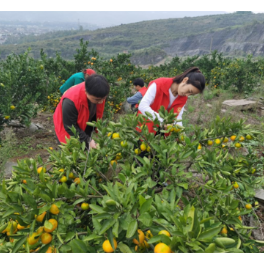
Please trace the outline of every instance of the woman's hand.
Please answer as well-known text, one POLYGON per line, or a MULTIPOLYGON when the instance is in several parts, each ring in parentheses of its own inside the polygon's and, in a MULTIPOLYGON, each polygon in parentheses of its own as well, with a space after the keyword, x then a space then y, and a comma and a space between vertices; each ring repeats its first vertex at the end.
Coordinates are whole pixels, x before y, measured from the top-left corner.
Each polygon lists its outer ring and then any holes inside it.
POLYGON ((98 146, 97 145, 94 140, 91 140, 91 142, 89 144, 90 149, 94 149, 98 146))

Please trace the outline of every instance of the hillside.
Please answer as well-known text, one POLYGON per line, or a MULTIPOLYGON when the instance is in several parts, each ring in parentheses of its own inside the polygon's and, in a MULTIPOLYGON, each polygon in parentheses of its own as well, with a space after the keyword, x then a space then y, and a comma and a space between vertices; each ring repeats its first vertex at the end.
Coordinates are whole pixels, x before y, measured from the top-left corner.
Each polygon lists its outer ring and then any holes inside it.
POLYGON ((50 35, 35 37, 27 38, 31 41, 29 43, 26 38, 19 40, 23 44, 11 45, 1 45, 0 50, 1 58, 5 58, 10 52, 20 53, 24 52, 29 46, 33 57, 38 58, 41 47, 48 56, 55 56, 56 52, 59 52, 63 58, 71 60, 81 38, 86 41, 89 41, 89 47, 94 49, 99 52, 101 56, 108 58, 118 53, 127 52, 132 53, 132 62, 139 65, 155 64, 169 56, 185 56, 206 54, 213 50, 217 50, 231 56, 243 56, 250 53, 254 56, 264 56, 264 50, 263 38, 264 34, 264 14, 254 14, 250 12, 238 12, 231 14, 216 15, 197 17, 188 17, 182 18, 147 21, 129 24, 90 31, 73 31, 61 37, 57 37, 50 38, 50 35))

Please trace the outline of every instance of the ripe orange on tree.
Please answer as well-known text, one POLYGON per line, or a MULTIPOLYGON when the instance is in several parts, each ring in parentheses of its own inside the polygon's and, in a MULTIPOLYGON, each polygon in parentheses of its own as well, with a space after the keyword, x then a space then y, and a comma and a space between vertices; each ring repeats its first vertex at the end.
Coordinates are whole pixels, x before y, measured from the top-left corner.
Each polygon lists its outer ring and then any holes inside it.
POLYGON ((148 230, 146 233, 146 238, 149 239, 154 236, 153 235, 153 233, 152 235, 151 230, 148 230))
POLYGON ((51 229, 44 227, 44 231, 50 233, 52 232, 57 228, 58 224, 57 220, 53 219, 49 219, 48 221, 52 224, 53 227, 51 229))
POLYGON ((46 214, 46 212, 43 212, 43 213, 37 216, 36 219, 37 222, 42 222, 46 214))
POLYGON ((165 235, 169 237, 171 236, 169 232, 166 230, 162 230, 157 234, 161 235, 161 234, 165 235))
POLYGON ((120 145, 125 148, 126 146, 127 148, 127 144, 128 145, 126 141, 121 141, 120 145))
POLYGON ((110 164, 113 166, 114 162, 117 166, 117 161, 115 160, 111 160, 110 164))
POLYGON ((81 209, 84 210, 88 210, 89 206, 89 204, 87 203, 82 203, 81 205, 81 209))
POLYGON ((52 204, 50 210, 49 210, 51 213, 57 215, 55 214, 59 214, 60 210, 59 209, 56 205, 57 204, 52 204))
POLYGON ((236 143, 235 146, 236 148, 240 148, 241 146, 241 144, 240 143, 236 143))
POLYGON ((52 247, 50 246, 46 252, 47 253, 56 253, 56 247, 55 249, 53 245, 52 247))
POLYGON ((40 167, 37 169, 37 173, 40 174, 42 170, 45 174, 46 171, 46 168, 44 167, 40 167))
POLYGON ((233 186, 235 189, 239 188, 239 186, 237 182, 236 181, 233 185, 233 186))
POLYGON ((229 141, 227 137, 226 136, 223 140, 224 143, 227 143, 229 141))
POLYGON ((240 136, 239 141, 241 141, 241 142, 245 140, 246 139, 242 136, 240 136))
POLYGON ((65 176, 63 176, 59 181, 59 182, 63 182, 62 183, 67 181, 67 177, 65 176))
POLYGON ((154 253, 172 253, 171 248, 165 244, 163 243, 158 243, 154 248, 154 253))
POLYGON ((32 235, 27 238, 28 243, 29 245, 33 245, 37 243, 39 239, 39 237, 35 238, 37 235, 38 237, 38 235, 35 231, 32 235))
POLYGON ((221 229, 221 234, 227 234, 228 232, 226 228, 227 227, 223 227, 222 231, 221 229))
POLYGON ((75 178, 74 181, 74 183, 79 184, 80 184, 80 178, 75 178))
POLYGON ((45 232, 41 234, 41 241, 43 244, 47 244, 51 242, 52 240, 52 235, 48 233, 45 232))
POLYGON ((19 224, 18 223, 17 228, 18 230, 22 230, 26 228, 26 226, 22 226, 19 224))
POLYGON ((134 237, 133 242, 133 243, 139 245, 137 244, 142 245, 140 244, 144 243, 145 236, 142 230, 138 229, 137 231, 138 233, 139 241, 136 239, 134 237))
POLYGON ((145 151, 147 148, 146 144, 144 143, 143 142, 140 146, 141 151, 145 151))
POLYGON ((221 142, 221 140, 220 139, 216 139, 215 142, 218 146, 221 142))
POLYGON ((249 210, 252 209, 252 205, 251 204, 247 204, 246 203, 245 208, 249 210))
POLYGON ((113 139, 119 139, 120 137, 119 133, 113 133, 112 138, 113 139))
MULTIPOLYGON (((104 251, 104 252, 109 253, 115 252, 114 251, 114 249, 113 249, 109 240, 105 240, 102 245, 102 247, 104 251)), ((114 245, 115 250, 117 247, 117 243, 116 239, 113 239, 114 245)))
POLYGON ((142 151, 138 148, 137 147, 134 151, 136 155, 139 155, 141 152, 142 151))
POLYGON ((27 181, 26 180, 22 180, 22 183, 27 184, 27 181))
POLYGON ((235 141, 236 137, 236 135, 233 135, 229 138, 233 141, 235 141))
POLYGON ((207 144, 210 145, 208 146, 213 145, 213 141, 209 140, 208 139, 207 144))

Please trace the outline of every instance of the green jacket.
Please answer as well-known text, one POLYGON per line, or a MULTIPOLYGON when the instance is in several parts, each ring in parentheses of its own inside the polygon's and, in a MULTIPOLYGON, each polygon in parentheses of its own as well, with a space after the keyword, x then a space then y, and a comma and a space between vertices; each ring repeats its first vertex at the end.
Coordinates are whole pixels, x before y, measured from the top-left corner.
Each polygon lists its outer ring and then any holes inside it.
POLYGON ((71 87, 80 83, 84 82, 85 80, 84 74, 82 72, 78 72, 78 73, 73 74, 69 79, 65 81, 65 82, 60 88, 60 89, 61 94, 65 94, 63 93, 71 87))

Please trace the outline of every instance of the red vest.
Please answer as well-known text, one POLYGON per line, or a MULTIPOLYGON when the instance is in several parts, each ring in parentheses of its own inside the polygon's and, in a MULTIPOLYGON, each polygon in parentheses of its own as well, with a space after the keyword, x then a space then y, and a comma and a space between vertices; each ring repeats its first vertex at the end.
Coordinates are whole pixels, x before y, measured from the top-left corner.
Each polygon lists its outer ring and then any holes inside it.
MULTIPOLYGON (((141 93, 142 97, 143 98, 147 91, 147 88, 146 87, 142 87, 139 91, 141 93)), ((135 108, 138 108, 139 104, 137 104, 136 103, 135 108)))
MULTIPOLYGON (((85 124, 88 122, 89 118, 89 111, 87 97, 85 91, 85 82, 84 82, 72 87, 65 92, 56 108, 56 109, 53 116, 54 125, 56 134, 60 142, 66 143, 65 137, 70 138, 70 136, 66 131, 64 127, 62 113, 62 103, 64 98, 67 98, 71 100, 74 104, 78 112, 77 124, 80 128, 81 130, 85 131, 87 125, 85 124)), ((105 100, 102 104, 97 104, 96 107, 96 120, 102 118, 105 104, 105 100)))
MULTIPOLYGON (((162 105, 169 112, 172 108, 174 112, 179 114, 182 108, 186 103, 188 98, 185 96, 178 96, 174 101, 170 107, 171 108, 167 109, 169 104, 170 103, 170 99, 169 90, 173 82, 173 78, 166 78, 162 77, 157 79, 150 82, 148 88, 154 81, 156 84, 156 95, 154 101, 150 106, 153 111, 158 112, 162 105)), ((150 133, 152 133, 156 134, 156 132, 153 128, 153 122, 149 120, 146 124, 148 128, 150 133)), ((137 128, 137 131, 141 132, 141 129, 137 128)), ((142 114, 139 110, 137 114, 142 114)), ((141 124, 138 125, 141 126, 141 124)))

